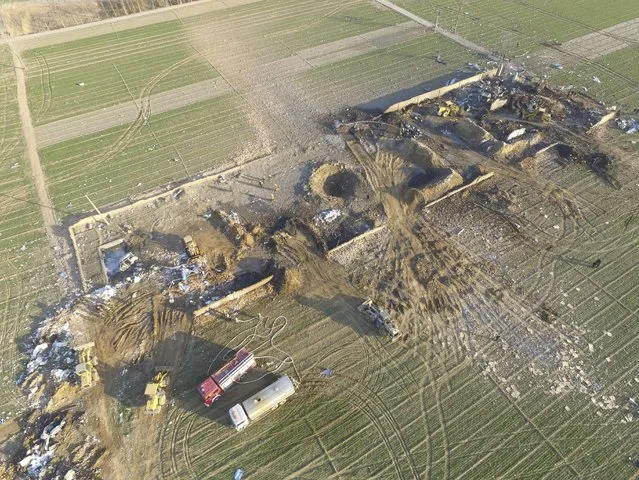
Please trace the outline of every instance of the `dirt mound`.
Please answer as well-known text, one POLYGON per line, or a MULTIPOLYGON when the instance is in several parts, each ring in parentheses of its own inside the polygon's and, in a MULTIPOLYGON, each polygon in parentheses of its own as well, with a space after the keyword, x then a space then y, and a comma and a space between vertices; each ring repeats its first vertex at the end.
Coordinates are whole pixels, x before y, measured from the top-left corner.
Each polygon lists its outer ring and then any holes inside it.
POLYGON ((311 176, 310 181, 310 187, 313 192, 321 197, 325 197, 347 199, 355 197, 360 180, 357 174, 343 165, 339 164, 323 164, 316 169, 311 176))
POLYGON ((297 268, 284 268, 277 272, 275 279, 277 291, 283 294, 289 294, 298 290, 302 285, 304 281, 304 276, 302 271, 297 268))
POLYGON ((437 199, 446 193, 450 190, 463 184, 463 178, 457 171, 451 168, 439 168, 421 172, 411 178, 408 184, 409 189, 406 194, 406 201, 410 204, 423 200, 427 202, 437 199))

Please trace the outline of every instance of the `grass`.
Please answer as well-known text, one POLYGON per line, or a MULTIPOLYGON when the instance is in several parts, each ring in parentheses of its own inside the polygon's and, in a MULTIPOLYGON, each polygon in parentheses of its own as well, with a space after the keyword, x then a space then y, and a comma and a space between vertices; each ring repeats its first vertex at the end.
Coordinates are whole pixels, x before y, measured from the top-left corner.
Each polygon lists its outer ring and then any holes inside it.
POLYGON ((639 51, 632 46, 613 53, 602 56, 591 62, 562 70, 551 70, 549 75, 552 82, 558 84, 569 84, 588 88, 588 93, 609 103, 619 105, 626 111, 635 109, 639 107, 639 51), (601 83, 594 82, 593 77, 598 77, 601 83))
POLYGON ((330 95, 350 89, 356 89, 366 93, 370 99, 444 77, 450 78, 452 74, 468 68, 467 63, 481 62, 481 58, 469 52, 457 44, 439 35, 427 34, 420 37, 385 48, 327 65, 315 68, 303 74, 301 79, 308 91, 320 95, 330 95), (438 54, 448 63, 444 64, 434 61, 438 54))
MULTIPOLYGON (((172 478, 221 478, 232 475, 235 468, 242 468, 249 478, 326 478, 332 475, 358 479, 406 477, 431 478, 519 478, 523 476, 574 479, 576 471, 583 475, 592 472, 609 474, 609 478, 628 478, 633 468, 619 460, 624 448, 630 447, 632 425, 620 425, 608 415, 597 417, 588 399, 578 395, 554 396, 533 385, 516 401, 497 386, 496 379, 483 373, 470 362, 461 362, 441 352, 436 356, 424 343, 410 346, 389 345, 382 337, 356 334, 358 318, 353 318, 350 326, 334 320, 348 314, 337 309, 329 317, 290 298, 251 306, 248 316, 267 311, 272 319, 281 314, 296 321, 276 345, 295 359, 296 370, 289 368, 282 372, 294 376, 298 370, 303 378, 297 392, 285 405, 239 434, 224 425, 228 405, 216 405, 206 410, 189 384, 175 390, 176 406, 168 408, 167 428, 162 434, 162 472, 172 478), (334 376, 322 380, 318 371, 326 366, 334 370, 334 376)), ((228 340, 238 342, 253 331, 252 326, 212 320, 196 333, 202 338, 223 343, 228 340)), ((187 358, 182 378, 191 378, 190 364, 209 363, 205 349, 198 349, 198 358, 187 358)), ((513 383, 524 384, 531 381, 524 372, 514 368, 508 375, 513 383)), ((270 348, 255 346, 257 356, 281 355, 270 348)), ((249 384, 236 387, 233 395, 240 399, 248 395, 249 384)))
POLYGON ((41 150, 40 154, 48 181, 54 204, 60 208, 76 212, 91 209, 84 195, 88 193, 95 204, 103 206, 144 191, 193 175, 198 172, 214 169, 231 160, 231 154, 237 151, 241 145, 249 143, 252 135, 241 99, 234 94, 219 97, 153 116, 147 124, 141 125, 134 135, 129 135, 129 125, 117 127, 95 134, 63 142, 41 150))
POLYGON ((27 51, 23 54, 28 72, 27 91, 34 123, 38 125, 139 98, 141 96, 173 89, 177 87, 216 77, 217 73, 187 42, 183 28, 178 21, 157 24, 125 31, 27 51))
POLYGON ((211 38, 220 43, 226 39, 243 43, 247 47, 244 52, 265 62, 271 61, 293 55, 296 51, 353 36, 404 22, 406 18, 389 10, 377 8, 374 3, 364 0, 341 1, 337 0, 275 0, 258 2, 243 6, 218 11, 205 15, 184 19, 184 23, 192 33, 197 44, 201 33, 205 42, 211 38))
POLYGON ((0 352, 0 418, 9 417, 25 406, 25 401, 15 384, 24 362, 18 343, 19 339, 30 332, 32 320, 42 315, 49 301, 55 301, 59 291, 56 285, 57 273, 51 265, 52 253, 46 238, 41 215, 26 158, 16 97, 15 75, 11 66, 12 59, 7 48, 0 48, 0 77, 5 88, 0 91, 0 152, 0 352))
POLYGON ((618 0, 614 2, 602 2, 598 0, 579 0, 567 2, 552 0, 484 0, 453 2, 442 0, 434 0, 426 2, 422 0, 398 0, 397 4, 422 17, 433 22, 437 20, 441 26, 489 49, 501 52, 511 57, 542 48, 544 43, 553 41, 564 42, 625 21, 639 17, 639 4, 633 0, 618 0))

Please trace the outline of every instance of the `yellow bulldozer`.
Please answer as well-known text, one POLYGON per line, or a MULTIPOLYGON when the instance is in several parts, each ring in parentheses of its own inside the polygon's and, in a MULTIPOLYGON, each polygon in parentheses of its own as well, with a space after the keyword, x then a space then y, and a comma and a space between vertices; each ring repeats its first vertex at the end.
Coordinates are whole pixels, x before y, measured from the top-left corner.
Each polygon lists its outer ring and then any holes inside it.
POLYGON ((81 388, 87 388, 95 385, 99 379, 98 373, 95 367, 97 363, 97 359, 93 354, 93 349, 95 346, 94 341, 86 344, 81 345, 74 348, 78 354, 78 363, 75 368, 75 374, 79 377, 81 388))
POLYGON ((461 116, 463 111, 462 107, 452 101, 446 100, 443 105, 440 105, 436 114, 441 117, 456 116, 461 116))
POLYGON ((160 413, 161 408, 166 402, 166 392, 169 382, 169 373, 171 369, 168 367, 157 367, 155 376, 152 379, 147 385, 144 392, 147 398, 145 412, 152 414, 160 413))
POLYGON ((201 253, 199 247, 190 235, 183 237, 184 244, 187 254, 190 258, 194 258, 199 257, 201 253))

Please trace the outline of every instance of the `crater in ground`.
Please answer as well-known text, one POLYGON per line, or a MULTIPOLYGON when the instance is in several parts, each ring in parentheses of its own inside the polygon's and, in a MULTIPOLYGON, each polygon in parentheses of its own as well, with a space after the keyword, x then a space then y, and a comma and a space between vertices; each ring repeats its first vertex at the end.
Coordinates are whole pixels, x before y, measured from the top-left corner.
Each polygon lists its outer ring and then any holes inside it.
POLYGON ((358 175, 353 171, 340 164, 323 164, 316 169, 311 176, 310 181, 311 190, 316 194, 323 197, 347 199, 355 197, 360 181, 358 175))

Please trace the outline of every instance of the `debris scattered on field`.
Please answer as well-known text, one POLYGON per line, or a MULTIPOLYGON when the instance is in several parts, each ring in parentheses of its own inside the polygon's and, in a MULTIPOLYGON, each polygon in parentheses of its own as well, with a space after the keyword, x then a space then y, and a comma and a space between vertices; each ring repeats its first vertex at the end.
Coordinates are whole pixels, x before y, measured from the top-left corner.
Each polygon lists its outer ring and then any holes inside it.
POLYGON ((330 209, 332 210, 321 211, 315 218, 315 223, 321 223, 326 224, 331 223, 341 216, 342 216, 343 212, 337 209, 330 209))
POLYGON ((599 77, 595 76, 593 76, 592 79, 595 83, 601 84, 602 83, 599 77))
POLYGON ((238 468, 238 469, 235 470, 234 475, 234 480, 242 480, 244 473, 244 471, 243 470, 238 468))
POLYGON ((555 69, 559 70, 563 70, 564 67, 559 63, 554 63, 550 65, 555 69))
POLYGON ((622 119, 617 119, 617 124, 621 130, 628 134, 633 134, 639 132, 639 123, 635 118, 627 119, 622 119))
POLYGON ((320 374, 323 377, 328 377, 332 376, 333 372, 333 370, 326 368, 321 371, 320 374))
POLYGON ((526 129, 527 128, 524 127, 514 130, 507 136, 506 141, 508 142, 522 135, 526 132, 526 129))

